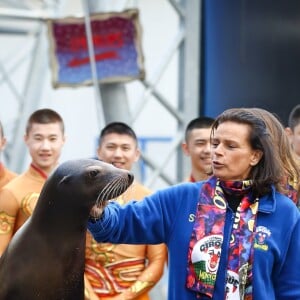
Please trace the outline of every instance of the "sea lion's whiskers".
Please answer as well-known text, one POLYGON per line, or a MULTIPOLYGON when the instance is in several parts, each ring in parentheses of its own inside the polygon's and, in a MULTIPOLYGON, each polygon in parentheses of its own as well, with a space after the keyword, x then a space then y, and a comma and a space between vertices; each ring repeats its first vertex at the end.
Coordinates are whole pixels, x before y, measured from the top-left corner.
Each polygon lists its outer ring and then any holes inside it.
POLYGON ((115 183, 115 179, 113 182, 109 182, 102 190, 98 196, 98 199, 97 200, 101 198, 102 201, 108 200, 108 196, 111 194, 111 190, 112 190, 115 183))
POLYGON ((110 192, 112 193, 108 196, 111 198, 117 197, 123 193, 126 189, 128 186, 128 181, 123 177, 119 177, 119 178, 112 182, 110 192))
POLYGON ((110 198, 114 198, 112 196, 113 193, 111 192, 114 190, 115 184, 115 179, 113 182, 109 182, 104 188, 101 193, 100 192, 99 198, 101 198, 101 201, 106 201, 110 199, 110 198))
POLYGON ((127 188, 129 183, 127 178, 120 176, 107 184, 102 190, 99 194, 96 201, 96 205, 98 205, 98 206, 102 204, 101 202, 106 201, 113 198, 120 196, 126 189, 127 188))

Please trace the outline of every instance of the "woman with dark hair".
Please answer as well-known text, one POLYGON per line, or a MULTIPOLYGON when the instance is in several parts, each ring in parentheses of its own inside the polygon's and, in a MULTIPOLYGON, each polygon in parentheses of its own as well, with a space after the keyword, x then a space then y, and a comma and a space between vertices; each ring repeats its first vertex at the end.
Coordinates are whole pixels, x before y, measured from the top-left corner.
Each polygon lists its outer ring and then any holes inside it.
POLYGON ((300 258, 298 254, 300 247, 300 214, 297 208, 289 198, 283 194, 281 181, 285 171, 274 145, 274 141, 263 119, 248 109, 239 108, 226 110, 217 117, 212 127, 212 163, 213 175, 208 180, 194 183, 184 183, 161 190, 139 202, 133 201, 122 207, 112 201, 104 207, 94 207, 91 212, 91 217, 88 225, 89 229, 97 241, 108 241, 116 243, 167 243, 169 253, 169 275, 168 300, 210 299, 219 300, 253 299, 288 300, 300 299, 300 258))

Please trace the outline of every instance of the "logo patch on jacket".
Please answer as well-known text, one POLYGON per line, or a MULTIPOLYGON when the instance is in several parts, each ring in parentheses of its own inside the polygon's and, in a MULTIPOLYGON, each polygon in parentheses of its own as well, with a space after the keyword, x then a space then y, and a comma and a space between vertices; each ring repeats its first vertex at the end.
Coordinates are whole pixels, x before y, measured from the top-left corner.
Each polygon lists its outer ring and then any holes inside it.
POLYGON ((256 229, 256 231, 254 241, 254 247, 255 249, 259 249, 265 251, 269 250, 268 249, 267 239, 271 236, 271 233, 269 229, 263 226, 258 226, 256 229))

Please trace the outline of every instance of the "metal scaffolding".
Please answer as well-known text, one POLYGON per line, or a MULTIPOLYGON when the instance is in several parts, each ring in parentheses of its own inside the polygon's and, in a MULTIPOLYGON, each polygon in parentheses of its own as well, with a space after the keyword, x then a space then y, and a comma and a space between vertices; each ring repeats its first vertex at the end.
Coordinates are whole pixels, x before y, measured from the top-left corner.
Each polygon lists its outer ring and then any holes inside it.
MULTIPOLYGON (((180 148, 186 124, 199 114, 200 92, 200 55, 201 17, 201 0, 185 0, 179 1, 169 0, 170 7, 178 16, 178 26, 165 41, 165 50, 158 62, 145 79, 140 81, 144 91, 133 113, 130 113, 129 105, 127 99, 125 84, 121 83, 107 84, 97 84, 97 74, 92 71, 95 93, 95 100, 97 113, 99 117, 99 129, 106 123, 117 119, 126 122, 134 127, 135 122, 139 116, 145 109, 147 102, 154 101, 164 108, 166 114, 170 115, 176 122, 177 128, 167 154, 163 159, 162 163, 158 164, 150 155, 142 154, 143 159, 152 172, 145 184, 151 187, 158 178, 170 185, 183 180, 183 176, 188 173, 189 165, 180 148), (173 102, 166 98, 158 87, 162 76, 175 54, 179 56, 178 69, 178 105, 174 106, 173 102), (165 167, 174 155, 177 165, 175 178, 165 172, 165 167)), ((12 55, 13 49, 9 49, 7 59, 0 61, 0 90, 4 87, 9 90, 14 102, 12 106, 16 112, 16 117, 11 121, 12 135, 6 154, 6 160, 9 168, 20 172, 24 166, 24 152, 23 133, 29 112, 38 107, 42 88, 41 77, 48 63, 46 45, 45 22, 47 18, 57 17, 64 1, 29 1, 19 1, 7 0, 0 3, 0 35, 19 36, 24 36, 24 44, 16 50, 17 55, 12 55), (15 73, 25 60, 27 61, 27 72, 23 77, 24 81, 22 85, 13 78, 15 73)), ((101 12, 104 7, 104 1, 82 0, 83 13, 85 17, 87 34, 89 45, 90 60, 92 69, 95 62, 93 58, 93 47, 91 41, 91 33, 89 29, 89 12, 101 12)), ((126 9, 130 1, 110 1, 118 4, 119 9, 126 9)))

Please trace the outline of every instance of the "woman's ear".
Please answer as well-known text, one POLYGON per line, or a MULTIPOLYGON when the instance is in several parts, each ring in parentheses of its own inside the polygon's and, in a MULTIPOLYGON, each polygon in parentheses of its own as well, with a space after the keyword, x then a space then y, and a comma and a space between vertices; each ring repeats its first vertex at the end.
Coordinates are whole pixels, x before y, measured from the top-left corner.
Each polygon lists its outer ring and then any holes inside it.
POLYGON ((260 150, 254 150, 254 151, 251 157, 250 164, 252 166, 254 166, 258 164, 261 159, 263 155, 263 152, 260 150))

